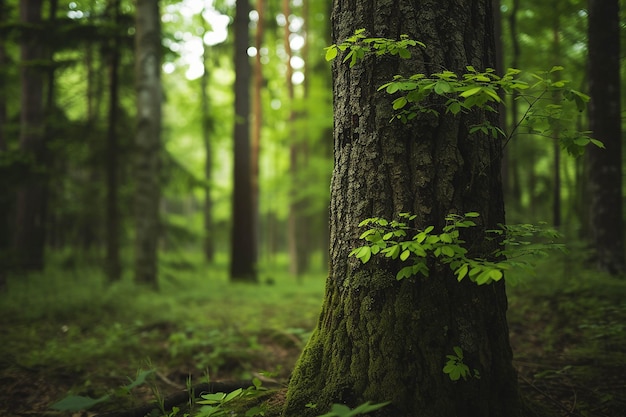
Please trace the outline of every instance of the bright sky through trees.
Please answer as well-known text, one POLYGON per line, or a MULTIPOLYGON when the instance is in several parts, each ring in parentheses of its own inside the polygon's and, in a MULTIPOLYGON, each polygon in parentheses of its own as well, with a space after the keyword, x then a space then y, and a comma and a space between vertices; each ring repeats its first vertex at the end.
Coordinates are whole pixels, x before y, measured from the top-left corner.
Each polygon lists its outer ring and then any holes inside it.
MULTIPOLYGON (((192 19, 204 10, 202 14, 212 30, 207 32, 201 39, 201 28, 197 28, 197 33, 178 31, 173 34, 175 41, 166 38, 164 42, 171 50, 180 54, 180 58, 175 62, 168 62, 163 64, 163 71, 167 74, 173 73, 177 65, 188 67, 185 74, 187 79, 191 80, 199 78, 203 71, 202 61, 203 43, 209 46, 217 45, 227 40, 228 33, 229 17, 217 11, 214 7, 213 0, 200 1, 190 0, 184 0, 178 3, 169 5, 165 8, 162 20, 167 23, 177 22, 182 18, 186 27, 193 27, 192 19)), ((293 51, 297 52, 303 48, 305 42, 304 37, 297 33, 301 30, 305 21, 300 17, 293 15, 287 18, 282 14, 277 14, 276 19, 277 24, 282 27, 288 24, 292 33, 290 37, 290 46, 293 51)), ((301 84, 304 80, 304 74, 301 70, 304 66, 304 60, 296 55, 291 58, 291 65, 294 70, 292 80, 294 84, 301 84)), ((251 27, 258 21, 258 13, 254 9, 250 14, 251 27)), ((257 53, 256 47, 250 46, 247 54, 253 58, 257 53)), ((229 1, 234 5, 234 0, 229 1)), ((265 53, 262 48, 261 54, 265 53)))

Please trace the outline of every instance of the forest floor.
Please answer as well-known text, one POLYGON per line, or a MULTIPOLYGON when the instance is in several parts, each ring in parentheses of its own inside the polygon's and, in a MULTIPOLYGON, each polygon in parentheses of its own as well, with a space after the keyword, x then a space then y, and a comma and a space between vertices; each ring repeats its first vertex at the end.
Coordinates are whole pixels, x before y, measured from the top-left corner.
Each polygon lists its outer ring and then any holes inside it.
MULTIPOLYGON (((266 384, 285 382, 316 321, 323 298, 324 276, 323 271, 295 281, 285 273, 261 274, 261 285, 228 284, 224 267, 200 268, 191 263, 172 262, 163 264, 162 288, 159 294, 144 290, 125 281, 107 286, 96 269, 59 267, 44 275, 10 283, 8 290, 0 299, 0 416, 91 416, 109 410, 129 409, 181 391, 198 382, 260 378, 266 384), (88 411, 59 411, 50 407, 70 395, 101 401, 88 411)), ((509 287, 509 325, 521 390, 539 416, 623 417, 626 413, 626 282, 583 270, 569 258, 549 258, 541 264, 533 277, 510 277, 520 283, 509 287)))

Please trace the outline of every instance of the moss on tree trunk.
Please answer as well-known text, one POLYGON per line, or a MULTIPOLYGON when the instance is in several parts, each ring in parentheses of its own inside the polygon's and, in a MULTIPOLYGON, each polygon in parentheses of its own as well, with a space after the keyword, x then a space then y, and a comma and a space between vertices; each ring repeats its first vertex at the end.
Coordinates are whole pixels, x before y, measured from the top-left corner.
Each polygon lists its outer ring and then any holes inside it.
POLYGON ((478 211, 481 223, 474 233, 465 237, 476 255, 488 250, 482 242, 480 231, 505 221, 500 178, 500 144, 496 138, 468 134, 469 127, 484 115, 472 114, 457 118, 445 116, 420 116, 409 124, 388 123, 392 116, 391 99, 377 88, 396 74, 429 73, 444 68, 461 73, 467 64, 480 68, 493 67, 493 33, 490 1, 335 1, 333 10, 333 42, 341 41, 361 27, 371 35, 396 38, 402 33, 427 44, 425 51, 414 51, 412 59, 400 61, 394 57, 367 57, 351 69, 339 59, 333 63, 335 165, 331 190, 331 264, 325 299, 319 322, 297 365, 290 382, 285 411, 286 416, 314 416, 324 413, 333 402, 354 406, 367 401, 393 401, 379 415, 432 417, 461 416, 519 416, 520 408, 506 321, 506 297, 503 284, 479 287, 469 281, 458 283, 447 267, 431 266, 430 276, 396 281, 397 263, 375 258, 364 265, 347 254, 359 244, 358 222, 372 216, 391 218, 403 211, 417 214, 414 226, 422 228, 432 224, 441 227, 446 214, 478 211), (480 373, 480 378, 453 381, 441 370, 456 345, 463 350, 466 364, 480 373), (305 406, 310 403, 318 405, 313 409, 305 406))

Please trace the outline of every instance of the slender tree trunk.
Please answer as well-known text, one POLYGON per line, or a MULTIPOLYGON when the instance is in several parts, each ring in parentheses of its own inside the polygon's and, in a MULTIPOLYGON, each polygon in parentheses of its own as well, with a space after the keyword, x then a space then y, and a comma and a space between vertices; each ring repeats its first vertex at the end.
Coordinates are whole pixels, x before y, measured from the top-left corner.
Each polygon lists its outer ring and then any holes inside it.
POLYGON ((235 36, 234 40, 235 46, 235 115, 234 138, 234 182, 230 272, 231 281, 257 282, 256 262, 257 258, 257 240, 254 222, 252 191, 250 128, 249 118, 250 114, 250 77, 251 71, 247 51, 249 44, 249 36, 248 29, 250 6, 248 0, 237 0, 234 27, 235 36))
MULTIPOLYGON (((511 158, 508 165, 509 181, 504 183, 505 189, 505 198, 508 197, 507 202, 511 204, 513 208, 520 209, 521 207, 522 190, 519 165, 515 158, 511 158)), ((521 50, 519 42, 519 34, 517 28, 517 22, 520 0, 513 0, 511 10, 509 17, 509 26, 512 48, 511 55, 511 68, 519 68, 519 59, 521 54, 521 50)), ((514 90, 509 103, 509 109, 511 121, 509 132, 513 131, 519 119, 518 102, 519 93, 514 90)), ((515 149, 518 148, 517 143, 518 142, 515 138, 508 143, 508 154, 515 154, 515 149)), ((530 169, 534 170, 533 166, 529 165, 530 169)), ((533 192, 532 188, 529 192, 533 192)))
MULTIPOLYGON (((559 140, 560 136, 560 133, 557 128, 553 133, 553 196, 552 200, 553 222, 554 227, 561 227, 561 169, 560 146, 559 140)), ((553 22, 553 52, 553 62, 556 66, 561 60, 560 35, 560 14, 557 7, 553 22)), ((559 101, 559 95, 555 93, 554 98, 555 103, 559 101)))
POLYGON ((135 281, 158 288, 158 244, 160 233, 159 206, 160 199, 161 133, 161 105, 162 99, 160 79, 161 63, 161 39, 159 6, 157 0, 138 0, 136 8, 136 35, 135 33, 137 108, 136 158, 135 177, 136 182, 135 199, 135 281))
POLYGON ((333 62, 334 128, 335 163, 331 188, 331 265, 320 319, 290 379, 284 416, 319 416, 334 402, 354 406, 366 402, 392 401, 379 415, 399 417, 518 417, 521 413, 506 320, 507 300, 503 283, 478 286, 466 280, 459 283, 448 269, 433 265, 428 278, 420 276, 398 281, 395 277, 400 265, 377 256, 364 265, 347 254, 360 243, 358 222, 373 216, 392 218, 403 211, 416 214, 414 226, 420 230, 431 224, 441 229, 448 213, 480 212, 480 225, 465 238, 478 256, 494 248, 483 240, 483 231, 505 221, 500 172, 501 142, 486 135, 469 135, 469 126, 487 116, 495 126, 498 118, 477 112, 457 118, 442 113, 439 117, 419 115, 410 124, 388 123, 392 115, 391 98, 376 89, 396 74, 447 70, 462 72, 467 64, 477 68, 494 67, 492 0, 447 0, 434 2, 384 1, 365 0, 357 2, 333 1, 333 43, 341 42, 360 28, 367 28, 369 35, 394 38, 404 33, 427 44, 427 50, 415 50, 411 59, 369 56, 351 68, 339 57, 333 62), (480 372, 480 377, 454 382, 442 370, 455 345, 463 349, 465 365, 480 372), (318 404, 313 411, 305 405, 310 403, 318 404))
POLYGON ((26 154, 32 157, 32 169, 27 178, 17 191, 14 243, 17 264, 24 270, 41 270, 44 266, 46 202, 46 192, 45 177, 40 172, 44 167, 46 156, 44 113, 44 89, 45 71, 37 67, 37 63, 42 61, 44 52, 39 38, 42 8, 42 0, 25 0, 20 2, 20 17, 23 24, 31 26, 21 43, 21 61, 20 76, 21 80, 20 119, 20 149, 26 154))
POLYGON ((285 80, 287 88, 289 107, 288 129, 290 141, 290 175, 291 179, 290 200, 288 223, 288 244, 290 259, 289 268, 290 274, 299 279, 307 266, 308 253, 306 249, 307 240, 305 223, 302 213, 304 203, 300 194, 303 171, 305 163, 302 148, 302 139, 295 128, 296 112, 294 108, 295 94, 293 79, 294 70, 290 62, 293 55, 290 43, 291 32, 288 19, 291 14, 290 0, 282 0, 282 12, 287 20, 283 34, 283 43, 286 55, 286 69, 285 80))
MULTIPOLYGON (((213 151, 211 141, 211 137, 213 121, 209 108, 209 98, 208 87, 210 79, 210 53, 208 44, 203 44, 203 73, 201 79, 201 93, 202 135, 205 152, 205 179, 208 183, 205 187, 205 193, 203 213, 204 213, 204 240, 203 248, 205 260, 210 263, 214 262, 215 248, 214 240, 215 242, 213 219, 213 201, 211 195, 212 186, 213 160, 213 151)), ((203 25, 206 21, 202 18, 203 25)), ((206 26, 204 32, 208 32, 206 26)))
MULTIPOLYGON (((8 84, 6 72, 3 71, 0 75, 0 152, 6 151, 7 147, 6 131, 7 115, 7 102, 6 87, 8 84)), ((0 38, 0 68, 7 68, 9 63, 7 54, 5 40, 0 38)), ((7 19, 8 9, 7 10, 6 0, 0 0, 0 24, 4 24, 7 19)), ((2 216, 1 218, 6 218, 2 216)))
POLYGON ((597 253, 597 267, 614 275, 622 275, 625 269, 624 250, 624 230, 622 194, 622 143, 620 97, 620 48, 619 5, 617 0, 589 0, 589 83, 591 100, 590 113, 590 127, 596 137, 604 142, 605 150, 592 147, 588 150, 589 175, 590 227, 593 245, 597 253))
MULTIPOLYGON (((1 181, 0 184, 4 188, 5 192, 0 195, 0 292, 6 287, 7 272, 9 268, 11 258, 9 254, 10 248, 10 238, 9 217, 11 210, 11 201, 14 193, 9 189, 8 185, 1 181)), ((6 72, 0 72, 0 156, 8 149, 6 136, 7 110, 7 102, 6 87, 8 84, 6 72)), ((8 68, 8 58, 4 39, 0 39, 0 68, 8 68)), ((5 0, 0 0, 0 25, 4 24, 7 19, 8 10, 5 0)))
MULTIPOLYGON (((109 57, 102 56, 102 59, 98 59, 101 55, 97 53, 98 49, 95 45, 87 44, 85 54, 85 64, 87 72, 87 89, 85 98, 87 105, 87 117, 85 129, 85 136, 89 153, 93 155, 101 152, 97 144, 100 140, 100 134, 98 127, 101 114, 101 103, 106 101, 103 94, 103 78, 102 74, 107 72, 102 67, 101 62, 109 57)), ((96 243, 97 235, 97 229, 100 223, 98 211, 85 211, 79 219, 79 242, 83 250, 88 251, 96 243)), ((100 167, 92 163, 88 168, 88 178, 81 196, 83 206, 88 207, 100 198, 98 190, 101 183, 100 167)), ((104 56, 107 51, 102 51, 104 56)), ((107 205, 105 200, 102 205, 107 205)))
POLYGON ((260 233, 260 206, 259 202, 260 190, 260 176, 259 165, 263 111, 261 98, 263 86, 263 77, 261 53, 261 49, 263 44, 265 19, 265 0, 257 0, 256 8, 258 15, 258 19, 256 24, 255 43, 256 52, 254 70, 253 103, 252 101, 253 116, 251 156, 252 172, 252 195, 254 214, 254 228, 257 232, 257 238, 260 233))
POLYGON ((118 281, 121 277, 120 247, 119 242, 120 231, 118 179, 118 156, 119 152, 118 135, 119 93, 119 67, 121 42, 118 34, 120 21, 120 0, 112 0, 110 4, 113 15, 113 19, 115 27, 115 34, 112 41, 109 59, 109 108, 107 134, 106 167, 106 184, 107 188, 106 205, 106 272, 109 282, 118 281))

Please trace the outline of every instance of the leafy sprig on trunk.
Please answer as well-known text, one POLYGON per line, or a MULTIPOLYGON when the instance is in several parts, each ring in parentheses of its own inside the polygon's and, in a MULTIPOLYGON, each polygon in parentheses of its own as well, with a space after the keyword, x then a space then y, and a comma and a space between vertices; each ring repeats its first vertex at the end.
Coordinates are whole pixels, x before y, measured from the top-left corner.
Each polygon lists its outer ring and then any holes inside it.
POLYGON ((449 214, 446 218, 446 224, 440 231, 436 231, 434 226, 429 226, 421 230, 412 228, 407 223, 416 217, 408 213, 399 213, 400 220, 389 221, 378 217, 364 219, 358 227, 368 227, 359 237, 366 243, 352 250, 349 255, 358 258, 363 263, 368 263, 373 255, 379 255, 389 259, 402 261, 403 266, 396 275, 396 279, 400 280, 416 275, 429 276, 431 266, 435 260, 439 265, 448 265, 459 281, 467 277, 478 285, 482 285, 501 280, 505 271, 515 267, 532 270, 533 265, 529 259, 547 255, 551 251, 556 250, 565 251, 565 246, 554 241, 561 236, 556 230, 540 225, 523 224, 517 225, 502 225, 497 229, 485 231, 486 239, 498 241, 498 248, 483 257, 471 257, 460 234, 462 229, 476 227, 476 223, 472 220, 480 216, 475 212, 468 212, 463 215, 449 214))
MULTIPOLYGON (((589 96, 569 86, 570 82, 559 77, 564 68, 560 66, 554 66, 549 70, 536 73, 525 72, 511 67, 501 76, 491 67, 481 71, 468 65, 463 75, 447 70, 430 74, 397 75, 377 89, 394 97, 392 104, 395 113, 392 119, 406 123, 423 113, 438 115, 442 113, 457 115, 476 109, 496 113, 498 106, 504 105, 503 96, 511 95, 526 105, 526 111, 510 132, 506 133, 500 127, 494 126, 486 119, 470 128, 470 134, 480 133, 503 138, 503 148, 515 135, 530 134, 552 139, 557 136, 561 147, 572 156, 582 155, 586 146, 590 144, 603 148, 602 142, 589 136, 590 131, 577 131, 575 120, 578 113, 584 111, 589 100, 589 96)), ((410 39, 404 34, 399 40, 366 36, 364 29, 360 29, 340 44, 334 44, 326 48, 326 58, 329 62, 339 56, 339 52, 344 52, 343 62, 349 61, 350 68, 368 54, 381 55, 388 54, 411 58, 411 47, 427 48, 423 43, 410 39)))

